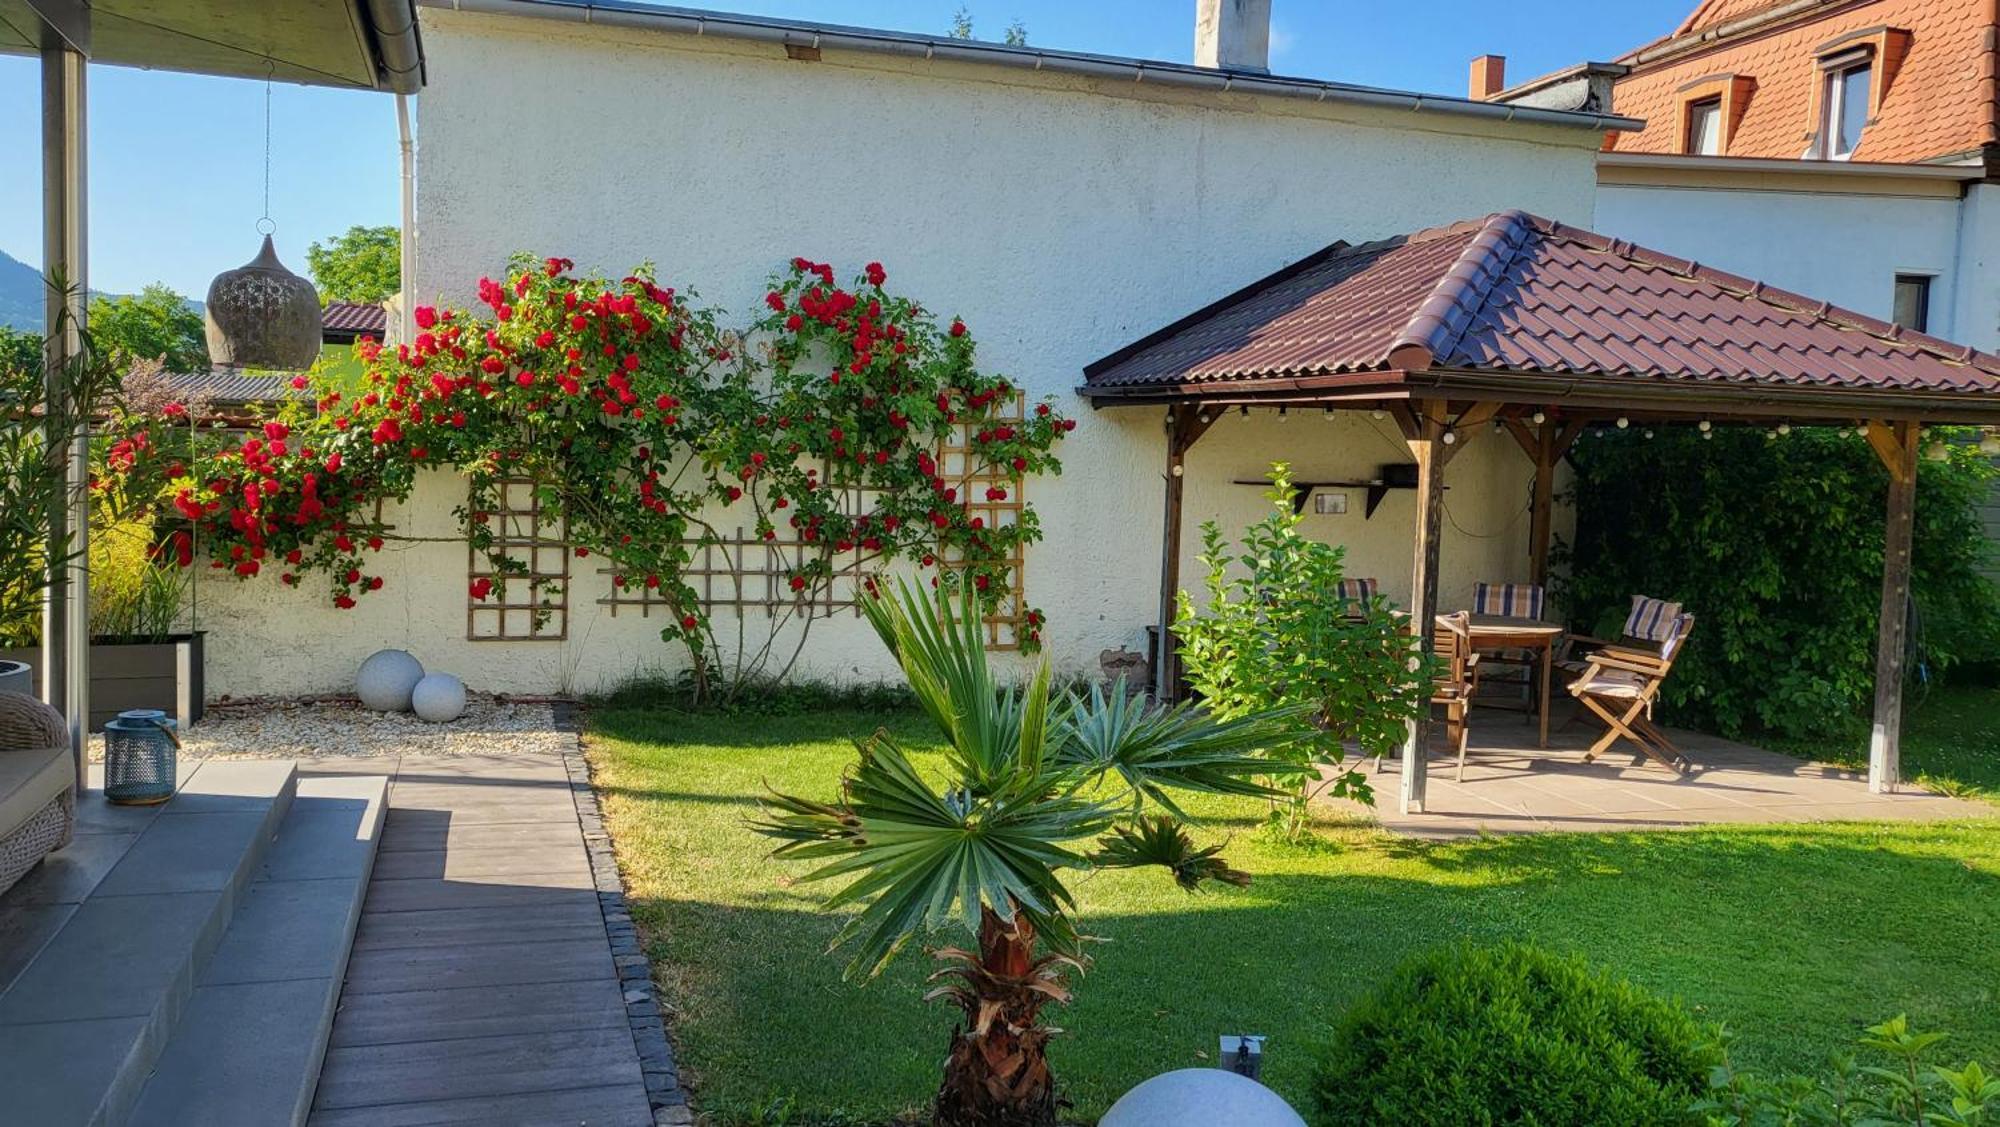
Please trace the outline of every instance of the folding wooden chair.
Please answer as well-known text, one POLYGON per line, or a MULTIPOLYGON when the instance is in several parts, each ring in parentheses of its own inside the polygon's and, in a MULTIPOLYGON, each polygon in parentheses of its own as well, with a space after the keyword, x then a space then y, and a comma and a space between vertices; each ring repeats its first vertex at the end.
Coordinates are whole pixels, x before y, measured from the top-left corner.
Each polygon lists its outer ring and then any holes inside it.
POLYGON ((1569 687, 1569 692, 1607 724, 1607 731, 1587 750, 1583 761, 1590 762, 1621 739, 1631 741, 1646 756, 1677 774, 1685 774, 1689 766, 1687 758, 1652 721, 1652 709, 1660 688, 1693 627, 1693 616, 1683 613, 1673 618, 1657 653, 1615 645, 1606 645, 1585 656, 1586 669, 1569 687))
POLYGON ((1432 649, 1442 664, 1442 669, 1434 682, 1430 704, 1444 708, 1447 736, 1455 749, 1457 763, 1454 781, 1462 781, 1469 740, 1468 714, 1477 688, 1479 655, 1473 651, 1469 623, 1469 613, 1461 611, 1454 614, 1436 616, 1432 649))
POLYGON ((1572 631, 1565 637, 1563 650, 1557 656, 1557 667, 1574 676, 1581 676, 1588 667, 1587 657, 1591 651, 1609 646, 1627 649, 1656 656, 1681 612, 1681 603, 1635 594, 1631 600, 1631 608, 1617 641, 1612 641, 1572 631))

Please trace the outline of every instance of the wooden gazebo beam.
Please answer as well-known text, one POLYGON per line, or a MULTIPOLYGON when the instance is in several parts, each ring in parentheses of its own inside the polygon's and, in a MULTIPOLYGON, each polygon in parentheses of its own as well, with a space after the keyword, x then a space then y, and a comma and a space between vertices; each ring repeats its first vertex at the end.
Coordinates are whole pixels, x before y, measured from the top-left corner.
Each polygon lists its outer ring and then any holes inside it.
POLYGON ((1169 407, 1165 424, 1167 443, 1165 472, 1161 575, 1157 621, 1158 635, 1153 660, 1155 699, 1166 702, 1175 698, 1178 672, 1171 629, 1178 590, 1183 522, 1185 454, 1211 426, 1221 412, 1190 403, 1169 407))

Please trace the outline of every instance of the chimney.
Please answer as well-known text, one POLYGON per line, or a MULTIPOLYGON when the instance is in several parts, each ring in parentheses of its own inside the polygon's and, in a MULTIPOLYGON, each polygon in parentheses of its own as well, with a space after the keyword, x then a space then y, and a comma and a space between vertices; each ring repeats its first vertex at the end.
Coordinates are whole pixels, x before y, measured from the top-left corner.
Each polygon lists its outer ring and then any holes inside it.
POLYGON ((1271 0, 1196 0, 1195 64, 1200 67, 1268 73, 1271 0))
POLYGON ((1476 57, 1471 61, 1468 94, 1471 99, 1485 101, 1505 88, 1505 56, 1488 54, 1476 57))

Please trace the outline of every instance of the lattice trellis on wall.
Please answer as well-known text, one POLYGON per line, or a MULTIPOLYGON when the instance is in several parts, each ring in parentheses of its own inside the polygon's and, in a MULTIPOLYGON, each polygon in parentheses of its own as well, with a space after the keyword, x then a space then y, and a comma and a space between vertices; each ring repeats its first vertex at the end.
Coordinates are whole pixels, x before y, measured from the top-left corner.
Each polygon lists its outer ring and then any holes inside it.
POLYGON ((561 514, 543 508, 533 482, 516 479, 504 481, 498 486, 499 504, 488 513, 496 551, 520 565, 522 571, 506 576, 504 596, 499 572, 494 572, 486 555, 468 546, 468 580, 490 579, 493 593, 483 600, 468 597, 467 638, 473 641, 558 641, 567 637, 570 560, 566 523, 561 514))
MULTIPOLYGON (((964 420, 938 449, 939 474, 956 486, 970 516, 982 518, 987 528, 1009 527, 1017 523, 1024 508, 1023 492, 1026 484, 1012 482, 1006 467, 980 467, 972 448, 972 439, 979 430, 998 424, 1018 423, 1024 420, 1025 397, 1018 392, 1009 401, 990 404, 984 417, 964 420), (1007 488, 1006 500, 987 501, 987 490, 995 485, 1007 488)), ((1010 592, 985 620, 989 650, 1018 650, 1027 611, 1023 550, 1017 545, 1009 559, 1010 592)), ((948 557, 941 562, 948 568, 961 562, 948 557)))
MULTIPOLYGON (((753 528, 739 526, 724 531, 717 542, 697 545, 685 575, 704 609, 712 614, 720 612, 777 614, 781 609, 802 604, 804 595, 791 591, 787 580, 800 561, 820 547, 802 542, 793 529, 780 524, 776 538, 764 541, 753 528)), ((956 488, 970 515, 982 518, 988 528, 1016 524, 1023 509, 1022 488, 1009 480, 1006 470, 977 466, 971 439, 981 428, 1023 420, 1025 400, 1018 394, 1008 402, 991 405, 983 417, 964 421, 936 450, 940 476, 956 488), (987 488, 1005 485, 1009 494, 1005 501, 986 501, 987 488)), ((839 559, 832 581, 812 591, 814 613, 824 614, 844 610, 859 614, 858 598, 863 582, 875 571, 872 553, 852 552, 839 559)), ((1026 612, 1023 557, 1018 549, 1009 562, 1013 591, 985 621, 990 649, 1017 650, 1026 612)), ((667 612, 665 600, 639 582, 629 582, 597 600, 615 615, 636 610, 641 616, 667 612)), ((869 513, 876 505, 876 492, 848 487, 843 494, 842 511, 854 515, 869 513)), ((845 467, 821 467, 822 480, 838 483, 845 467)), ((608 585, 612 570, 599 568, 608 585)), ((942 566, 956 565, 948 557, 942 566)))
MULTIPOLYGON (((766 541, 753 529, 740 526, 721 531, 718 541, 693 545, 693 557, 683 573, 702 607, 710 613, 760 611, 769 616, 791 606, 804 606, 806 593, 792 592, 788 579, 800 563, 822 547, 801 541, 795 530, 781 523, 774 538, 766 541)), ((872 553, 851 551, 838 558, 832 580, 810 592, 815 615, 847 610, 859 615, 859 594, 863 581, 874 572, 872 553)), ((629 579, 625 587, 612 586, 598 604, 610 607, 612 616, 634 609, 645 618, 657 608, 666 614, 666 603, 657 592, 629 579)), ((875 507, 875 491, 849 487, 842 490, 840 510, 853 516, 867 513, 875 507)), ((821 479, 838 482, 839 468, 831 470, 821 463, 821 479)), ((609 580, 613 570, 601 567, 598 572, 609 580)))

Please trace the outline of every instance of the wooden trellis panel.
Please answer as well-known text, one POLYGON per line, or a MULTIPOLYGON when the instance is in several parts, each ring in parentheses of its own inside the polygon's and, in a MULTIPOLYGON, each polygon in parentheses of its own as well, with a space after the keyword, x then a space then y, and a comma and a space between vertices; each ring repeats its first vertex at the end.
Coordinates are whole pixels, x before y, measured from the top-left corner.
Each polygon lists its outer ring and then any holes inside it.
POLYGON ((543 508, 533 482, 514 478, 499 483, 499 504, 489 512, 496 550, 525 569, 525 573, 505 576, 505 595, 501 595, 502 575, 492 570, 486 555, 468 545, 468 583, 484 578, 494 582, 493 594, 483 601, 467 596, 467 639, 473 641, 558 641, 567 638, 570 559, 566 523, 561 514, 543 508))
MULTIPOLYGON (((972 451, 972 440, 977 431, 996 424, 1019 423, 1025 419, 1025 396, 1018 392, 1006 402, 990 404, 984 417, 965 419, 938 448, 939 474, 955 485, 969 515, 983 518, 986 528, 1009 527, 1017 523, 1024 508, 1024 482, 1014 483, 1009 467, 981 466, 972 451), (986 501, 987 488, 1004 485, 1008 495, 1004 501, 986 501)), ((1017 651, 1027 610, 1023 549, 1018 544, 1009 558, 1010 591, 985 619, 988 649, 1017 651)), ((941 561, 944 567, 962 566, 963 560, 947 557, 941 561)))

